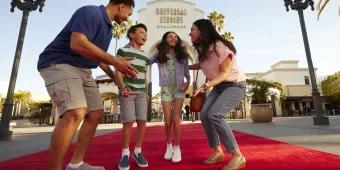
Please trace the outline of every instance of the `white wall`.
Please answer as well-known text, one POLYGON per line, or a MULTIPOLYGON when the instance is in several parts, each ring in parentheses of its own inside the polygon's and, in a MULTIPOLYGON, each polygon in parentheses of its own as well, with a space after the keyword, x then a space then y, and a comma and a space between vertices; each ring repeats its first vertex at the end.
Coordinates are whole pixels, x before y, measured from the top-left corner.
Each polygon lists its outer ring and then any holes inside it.
POLYGON ((305 85, 304 76, 308 76, 309 78, 309 74, 308 71, 276 71, 275 74, 276 81, 280 82, 285 85, 305 85))
POLYGON ((118 88, 115 84, 114 86, 114 83, 99 83, 98 85, 100 93, 100 94, 107 93, 113 93, 118 94, 118 88))
POLYGON ((269 72, 271 73, 264 74, 262 78, 263 79, 269 81, 278 81, 278 79, 276 75, 276 72, 269 72))
POLYGON ((277 68, 275 69, 284 68, 298 68, 298 61, 294 62, 285 62, 287 63, 283 62, 278 65, 277 65, 270 67, 274 69, 277 68))

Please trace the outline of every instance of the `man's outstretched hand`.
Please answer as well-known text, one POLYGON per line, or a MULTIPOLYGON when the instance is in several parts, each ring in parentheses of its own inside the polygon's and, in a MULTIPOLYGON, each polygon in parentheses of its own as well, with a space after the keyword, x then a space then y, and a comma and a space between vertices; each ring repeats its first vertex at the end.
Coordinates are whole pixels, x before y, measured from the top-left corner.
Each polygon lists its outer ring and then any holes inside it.
POLYGON ((136 59, 132 57, 115 57, 116 61, 115 65, 113 65, 117 71, 121 72, 124 76, 129 77, 136 77, 139 72, 130 64, 129 64, 128 60, 129 61, 136 59))

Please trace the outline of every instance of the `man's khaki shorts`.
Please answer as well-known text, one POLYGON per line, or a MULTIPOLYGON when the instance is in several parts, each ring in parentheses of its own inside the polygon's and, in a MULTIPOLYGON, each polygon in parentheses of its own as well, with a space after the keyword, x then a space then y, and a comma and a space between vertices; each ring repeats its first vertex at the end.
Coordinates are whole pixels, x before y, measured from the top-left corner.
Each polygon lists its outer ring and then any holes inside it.
POLYGON ((94 111, 103 109, 103 105, 101 99, 98 87, 96 83, 92 77, 92 73, 90 69, 84 69, 76 67, 66 64, 56 64, 44 69, 40 69, 40 74, 43 78, 48 92, 52 100, 56 105, 58 109, 59 116, 69 110, 81 108, 87 108, 87 113, 94 111))

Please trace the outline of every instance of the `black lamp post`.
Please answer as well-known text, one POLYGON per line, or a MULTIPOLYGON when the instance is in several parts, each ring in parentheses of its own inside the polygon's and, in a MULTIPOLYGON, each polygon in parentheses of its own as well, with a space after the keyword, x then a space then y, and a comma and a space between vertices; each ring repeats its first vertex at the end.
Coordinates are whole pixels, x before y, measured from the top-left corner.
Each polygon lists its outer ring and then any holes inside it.
POLYGON ((308 65, 312 86, 312 94, 314 106, 314 109, 316 113, 316 115, 313 119, 314 125, 329 125, 329 120, 326 116, 321 104, 321 99, 319 91, 317 87, 316 81, 315 72, 312 60, 307 34, 304 18, 303 10, 308 8, 310 5, 312 10, 314 10, 314 1, 312 0, 284 0, 287 12, 289 11, 289 6, 292 10, 296 10, 298 11, 301 28, 302 32, 305 49, 308 65))
POLYGON ((0 129, 0 140, 10 140, 12 136, 12 132, 9 127, 13 109, 13 97, 18 71, 21 55, 24 40, 27 23, 29 14, 29 12, 37 10, 39 6, 39 11, 42 12, 42 9, 44 5, 45 0, 24 0, 23 2, 20 0, 12 0, 11 5, 11 9, 9 11, 14 12, 15 7, 23 11, 23 14, 20 29, 15 55, 12 68, 11 76, 7 93, 7 96, 4 104, 3 113, 1 118, 0 129))

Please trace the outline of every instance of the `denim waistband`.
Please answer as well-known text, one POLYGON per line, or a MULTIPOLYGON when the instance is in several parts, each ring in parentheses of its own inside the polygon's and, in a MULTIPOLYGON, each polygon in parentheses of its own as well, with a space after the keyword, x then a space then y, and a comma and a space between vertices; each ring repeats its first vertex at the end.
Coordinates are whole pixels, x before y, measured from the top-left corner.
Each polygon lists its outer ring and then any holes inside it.
POLYGON ((242 82, 222 82, 215 86, 214 89, 219 90, 217 91, 221 91, 222 89, 222 91, 229 87, 236 87, 234 86, 242 88, 244 88, 245 90, 246 86, 246 82, 244 81, 240 81, 242 82))

